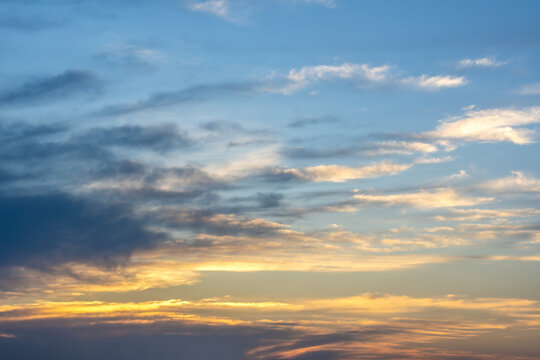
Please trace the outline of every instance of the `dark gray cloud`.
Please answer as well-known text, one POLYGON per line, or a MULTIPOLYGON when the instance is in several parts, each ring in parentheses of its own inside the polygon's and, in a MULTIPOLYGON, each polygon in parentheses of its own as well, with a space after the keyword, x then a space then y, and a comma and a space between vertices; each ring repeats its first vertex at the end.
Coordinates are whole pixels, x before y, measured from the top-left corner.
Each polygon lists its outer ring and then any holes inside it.
POLYGON ((353 146, 346 148, 338 148, 330 149, 326 148, 322 149, 321 148, 289 147, 284 149, 283 152, 284 155, 289 158, 300 159, 309 159, 332 158, 337 157, 358 156, 362 156, 368 148, 360 148, 357 146, 353 146))
POLYGON ((158 151, 165 151, 177 148, 185 148, 194 144, 195 141, 188 136, 187 132, 178 129, 175 125, 169 124, 163 124, 150 126, 128 125, 116 127, 104 128, 94 128, 77 138, 88 143, 107 146, 122 146, 136 148, 149 148, 158 151))
POLYGON ((0 264, 4 267, 16 266, 39 267, 49 267, 71 261, 86 262, 106 266, 114 265, 126 261, 135 249, 150 247, 163 238, 163 234, 154 233, 145 229, 143 220, 135 217, 127 206, 116 204, 104 204, 62 194, 45 195, 5 196, 0 197, 0 264))
POLYGON ((275 193, 258 193, 257 195, 257 199, 259 203, 260 208, 270 208, 277 207, 281 205, 281 201, 285 198, 283 194, 275 193))
POLYGON ((156 93, 145 99, 135 102, 108 106, 97 112, 96 115, 107 116, 121 115, 141 111, 176 105, 184 103, 205 101, 214 98, 226 96, 230 94, 251 94, 257 91, 255 84, 247 82, 239 82, 237 83, 224 83, 209 85, 199 85, 186 88, 181 90, 156 93))
POLYGON ((60 74, 42 78, 25 83, 20 86, 4 90, 0 94, 0 105, 15 105, 30 104, 44 102, 75 95, 84 94, 94 94, 101 88, 102 84, 98 77, 89 71, 74 70, 70 70, 60 74))
POLYGON ((3 143, 8 142, 16 142, 38 137, 57 134, 66 130, 65 126, 58 124, 37 124, 15 123, 10 123, 12 124, 0 125, 0 139, 3 143))
POLYGON ((302 128, 306 126, 330 123, 335 123, 340 122, 338 118, 334 116, 328 115, 329 116, 317 117, 300 117, 293 121, 288 124, 288 127, 295 128, 302 128))
MULTIPOLYGON (((296 327, 294 323, 280 323, 273 326, 222 326, 216 325, 210 326, 185 323, 181 321, 159 321, 153 324, 126 324, 118 323, 102 324, 91 318, 36 320, 0 323, 0 330, 14 337, 0 337, 0 352, 11 360, 22 360, 38 358, 45 360, 98 359, 111 360, 122 359, 189 360, 193 359, 202 360, 250 360, 254 359, 269 360, 287 359, 304 360, 335 360, 360 358, 345 345, 356 343, 368 343, 383 337, 405 332, 407 330, 382 326, 351 331, 317 335, 306 332, 296 327), (298 351, 298 355, 291 357, 283 353, 298 351), (332 350, 316 348, 326 345, 332 346, 332 350)), ((389 349, 368 355, 370 359, 408 359, 412 356, 400 353, 400 349, 389 349)), ((122 320, 120 316, 112 314, 102 320, 122 320)), ((436 359, 442 356, 438 351, 433 357, 422 357, 436 359)), ((16 315, 8 313, 4 316, 16 315)), ((465 353, 463 359, 468 358, 465 353)))
POLYGON ((222 133, 227 132, 243 132, 245 131, 244 127, 240 124, 236 122, 221 120, 214 120, 212 121, 205 122, 199 125, 203 129, 212 132, 222 133))
MULTIPOLYGON (((128 179, 136 180, 149 189, 166 177, 183 178, 191 195, 195 195, 191 187, 199 188, 221 186, 221 182, 213 180, 209 175, 194 167, 190 166, 179 168, 160 168, 159 166, 123 157, 113 151, 113 147, 128 147, 132 149, 150 150, 163 152, 173 150, 184 150, 196 143, 183 131, 172 125, 134 126, 125 126, 106 128, 95 128, 73 135, 69 128, 59 125, 33 125, 21 123, 15 124, 0 125, 0 182, 13 182, 20 178, 34 181, 38 178, 42 184, 52 182, 56 186, 81 184, 103 179, 119 181, 128 179)), ((186 192, 176 194, 183 197, 186 192)), ((152 191, 144 191, 148 196, 152 191)))
MULTIPOLYGON (((114 360, 122 359, 139 360, 240 360, 249 358, 246 354, 250 349, 263 345, 265 341, 278 341, 292 335, 292 331, 288 328, 276 329, 269 327, 235 326, 209 326, 185 323, 178 321, 164 321, 146 325, 126 324, 104 324, 96 323, 95 319, 75 319, 71 320, 34 320, 19 322, 0 323, 0 332, 14 334, 14 338, 4 338, 0 336, 0 354, 7 359, 14 360, 38 359, 45 360, 70 360, 74 359, 89 360, 93 359, 114 360)), ((112 313, 110 319, 118 318, 112 313)))

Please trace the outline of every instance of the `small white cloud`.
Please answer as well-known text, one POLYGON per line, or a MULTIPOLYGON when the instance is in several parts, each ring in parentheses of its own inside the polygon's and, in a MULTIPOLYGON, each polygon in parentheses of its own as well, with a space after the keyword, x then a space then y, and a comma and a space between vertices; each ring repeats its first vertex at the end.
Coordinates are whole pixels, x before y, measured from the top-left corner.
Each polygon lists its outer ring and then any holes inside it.
POLYGON ((232 11, 230 2, 227 0, 208 0, 201 2, 193 2, 188 4, 188 8, 193 11, 207 13, 216 16, 225 20, 231 22, 239 24, 245 22, 245 18, 241 15, 237 13, 232 11))
POLYGON ((285 94, 289 94, 307 86, 312 83, 322 80, 345 79, 363 80, 369 82, 382 82, 388 79, 390 66, 371 67, 366 64, 357 64, 345 63, 341 65, 325 65, 309 66, 303 67, 298 70, 292 68, 286 78, 290 82, 276 91, 285 94))
POLYGON ((469 59, 464 59, 458 62, 458 68, 477 67, 498 67, 507 64, 507 62, 505 62, 497 61, 496 58, 492 57, 483 57, 485 58, 469 59))
POLYGON ((460 170, 458 173, 448 176, 447 179, 459 179, 464 178, 469 176, 469 174, 464 170, 460 170))
POLYGON ((429 76, 424 74, 417 77, 408 77, 401 80, 403 84, 424 89, 431 90, 438 90, 444 88, 459 87, 467 84, 466 78, 462 76, 429 76))
POLYGON ((329 8, 333 8, 337 7, 337 4, 335 0, 298 0, 296 1, 310 4, 319 4, 325 6, 329 8))
POLYGON ((524 85, 521 89, 520 93, 524 95, 540 95, 540 83, 536 83, 534 84, 524 85))

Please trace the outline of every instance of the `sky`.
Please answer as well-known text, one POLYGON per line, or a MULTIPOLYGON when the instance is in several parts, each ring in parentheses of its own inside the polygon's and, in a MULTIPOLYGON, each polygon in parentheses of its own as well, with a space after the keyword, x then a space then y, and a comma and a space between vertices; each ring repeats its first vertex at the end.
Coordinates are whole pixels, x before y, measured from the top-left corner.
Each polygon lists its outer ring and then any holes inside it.
POLYGON ((540 1, 241 0, 23 0, 0 0, 0 353, 5 359, 304 360, 402 359, 540 360, 540 143, 540 1))

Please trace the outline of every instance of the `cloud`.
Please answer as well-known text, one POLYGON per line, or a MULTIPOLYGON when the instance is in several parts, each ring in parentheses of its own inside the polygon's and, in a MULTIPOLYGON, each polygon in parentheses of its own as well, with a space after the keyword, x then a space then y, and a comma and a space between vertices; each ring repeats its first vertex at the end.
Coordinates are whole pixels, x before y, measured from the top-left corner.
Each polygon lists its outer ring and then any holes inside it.
POLYGON ((450 214, 437 216, 434 218, 439 221, 457 221, 461 222, 468 221, 476 221, 484 219, 495 219, 519 217, 528 217, 540 215, 540 210, 529 208, 523 209, 450 209, 450 214))
POLYGON ((383 162, 375 163, 357 168, 337 165, 321 165, 297 169, 282 169, 276 170, 276 174, 291 176, 303 181, 326 182, 342 182, 350 180, 377 177, 387 175, 394 175, 408 169, 414 165, 412 163, 406 164, 397 164, 392 162, 384 161, 383 162))
POLYGON ((221 120, 215 120, 211 121, 208 121, 198 125, 203 129, 210 132, 214 132, 219 134, 226 133, 237 133, 245 131, 244 127, 240 124, 236 122, 227 121, 221 120))
MULTIPOLYGON (((0 350, 14 359, 25 358, 62 359, 79 358, 92 349, 92 354, 104 359, 115 359, 127 356, 131 359, 146 359, 149 355, 158 360, 177 358, 218 359, 365 359, 480 359, 493 358, 493 341, 498 337, 493 331, 525 329, 521 334, 536 339, 538 301, 518 298, 475 298, 451 295, 433 297, 364 293, 352 296, 316 298, 288 298, 284 300, 261 301, 230 297, 219 297, 197 300, 172 299, 164 301, 120 302, 94 301, 47 301, 0 306, 0 321, 9 338, 0 339, 0 350), (480 335, 487 335, 490 342, 470 353, 458 350, 470 338, 474 342, 480 335), (441 341, 452 339, 455 345, 440 347, 441 341), (448 313, 460 314, 449 320, 448 313)), ((523 341, 518 348, 521 355, 526 348, 533 355, 529 357, 513 357, 514 351, 505 351, 510 359, 534 359, 536 342, 523 341)), ((509 340, 515 345, 516 337, 509 340)))
POLYGON ((390 67, 386 65, 378 67, 372 67, 366 64, 357 64, 345 63, 341 65, 325 65, 307 66, 300 69, 291 69, 286 77, 288 83, 281 87, 268 87, 266 91, 288 95, 297 91, 315 82, 322 80, 328 80, 341 79, 359 82, 374 83, 380 83, 388 81, 390 74, 390 67))
POLYGON ((184 131, 180 131, 175 125, 169 124, 162 124, 149 126, 129 125, 105 128, 95 128, 91 129, 76 138, 78 140, 91 143, 96 145, 111 146, 120 146, 136 148, 148 148, 160 151, 165 151, 177 148, 185 148, 191 146, 194 142, 184 131))
POLYGON ((512 175, 508 177, 489 181, 483 183, 478 185, 479 189, 485 190, 501 192, 540 192, 540 179, 535 178, 526 176, 523 172, 517 171, 512 171, 512 175))
POLYGON ((302 128, 311 125, 316 125, 329 123, 330 124, 336 123, 340 120, 334 116, 328 115, 330 116, 316 117, 300 117, 293 121, 288 124, 288 127, 295 128, 302 128))
POLYGON ((264 90, 268 92, 280 93, 284 95, 288 95, 300 90, 314 83, 324 80, 329 81, 339 79, 353 82, 359 86, 372 85, 383 85, 406 86, 428 90, 437 90, 442 88, 464 86, 467 82, 465 77, 445 76, 433 76, 423 75, 416 77, 401 78, 392 73, 390 65, 372 66, 365 64, 345 63, 341 65, 326 65, 306 66, 299 69, 291 69, 285 79, 287 83, 281 86, 268 85, 264 90))
POLYGON ((465 116, 453 118, 443 122, 434 130, 423 134, 425 135, 436 138, 472 141, 495 142, 511 142, 522 145, 534 142, 535 131, 522 126, 527 125, 540 123, 540 107, 530 107, 518 110, 510 108, 502 109, 493 109, 473 111, 468 111, 465 116))
POLYGON ((295 1, 302 2, 308 4, 317 4, 322 5, 329 8, 333 8, 337 7, 337 5, 336 0, 297 0, 295 1))
POLYGON ((509 62, 504 62, 498 61, 493 57, 485 57, 483 58, 469 59, 464 59, 459 61, 458 66, 459 68, 480 67, 499 67, 504 65, 508 63, 509 62))
POLYGON ((447 180, 452 180, 465 178, 470 176, 469 175, 466 171, 467 170, 460 170, 459 172, 446 177, 447 180))
POLYGON ((89 94, 94 93, 99 90, 101 86, 101 81, 92 73, 87 71, 71 70, 58 75, 43 78, 28 82, 18 87, 0 92, 0 106, 4 105, 19 105, 37 103, 54 100, 79 94, 89 94))
POLYGON ((190 323, 188 319, 172 321, 141 320, 130 324, 126 318, 115 316, 115 323, 97 322, 88 318, 52 319, 15 323, 8 327, 15 333, 14 338, 6 339, 0 338, 0 352, 7 358, 14 360, 32 359, 37 358, 44 360, 61 360, 95 358, 106 360, 128 359, 135 360, 142 360, 150 358, 157 360, 189 359, 210 360, 216 359, 225 360, 245 359, 245 354, 249 349, 259 345, 262 339, 271 340, 279 337, 286 338, 289 332, 285 329, 281 330, 237 324, 197 321, 197 316, 189 316, 194 322, 190 323))
POLYGON ((97 58, 111 65, 125 66, 125 65, 137 67, 152 67, 162 63, 165 59, 164 53, 152 48, 130 43, 118 42, 107 46, 103 51, 97 54, 97 58))
POLYGON ((150 247, 163 238, 163 234, 154 233, 145 229, 140 219, 136 219, 129 209, 120 205, 108 205, 60 194, 50 195, 2 196, 0 211, 0 225, 2 236, 2 250, 0 260, 2 267, 21 266, 41 268, 58 265, 72 261, 109 266, 126 261, 135 249, 150 247))
POLYGON ((257 200, 259 203, 260 208, 269 208, 278 207, 281 205, 281 201, 285 198, 283 194, 275 193, 258 193, 257 196, 257 200))
POLYGON ((42 193, 44 187, 58 191, 78 192, 97 198, 103 197, 108 200, 129 201, 135 204, 153 199, 163 204, 171 202, 191 202, 216 200, 214 190, 228 187, 226 182, 193 165, 165 165, 147 160, 155 157, 159 154, 141 154, 147 151, 158 151, 160 156, 170 156, 172 150, 178 150, 174 156, 187 156, 197 142, 176 126, 168 124, 146 125, 131 125, 91 128, 85 130, 77 131, 64 125, 32 125, 21 123, 0 125, 0 180, 5 185, 4 192, 31 193, 42 193))
POLYGON ((207 0, 200 2, 192 2, 188 4, 188 9, 196 12, 200 12, 216 16, 232 23, 241 24, 245 22, 245 17, 236 12, 232 10, 230 0, 207 0))
POLYGON ((385 141, 379 142, 373 144, 374 149, 367 153, 373 152, 371 153, 379 155, 394 154, 405 154, 409 155, 415 153, 433 153, 438 151, 438 147, 436 145, 424 142, 412 141, 385 141))
POLYGON ((423 75, 416 77, 408 77, 401 80, 403 84, 422 89, 431 90, 438 90, 444 88, 450 88, 463 86, 467 84, 466 78, 462 76, 434 76, 423 75))
POLYGON ((288 169, 276 169, 272 172, 274 176, 297 179, 303 181, 326 182, 342 182, 350 180, 378 177, 388 175, 394 175, 405 171, 418 164, 430 164, 443 162, 451 160, 450 156, 443 158, 417 158, 413 162, 400 164, 389 161, 382 161, 359 167, 353 167, 338 165, 322 165, 307 167, 296 169, 292 168, 288 169))
POLYGON ((473 206, 493 201, 494 199, 490 197, 474 197, 466 196, 451 188, 443 188, 433 191, 422 191, 414 193, 388 194, 354 194, 353 199, 361 204, 378 204, 386 206, 410 206, 418 208, 435 208, 456 207, 473 206))
POLYGON ((222 83, 211 85, 199 85, 186 88, 181 90, 156 93, 145 99, 139 101, 128 103, 112 105, 106 107, 97 112, 97 115, 108 116, 113 116, 125 114, 181 104, 183 103, 198 102, 218 97, 222 97, 231 94, 250 94, 258 91, 254 83, 222 83))
POLYGON ((299 146, 292 148, 286 148, 282 151, 287 157, 294 158, 310 159, 319 158, 346 157, 354 157, 358 156, 367 157, 371 157, 391 155, 412 155, 416 153, 430 154, 439 151, 438 144, 432 144, 427 142, 415 141, 401 141, 389 140, 391 141, 374 142, 361 145, 352 145, 347 147, 333 148, 307 148, 299 146))
MULTIPOLYGON (((207 0, 203 1, 189 0, 187 7, 190 11, 205 13, 220 18, 224 20, 241 26, 247 22, 247 13, 249 8, 240 2, 240 5, 233 0, 207 0)), ((306 4, 315 4, 324 6, 328 8, 333 8, 337 7, 336 0, 286 0, 293 3, 306 4)))
POLYGON ((520 93, 524 95, 540 95, 540 83, 533 83, 535 84, 530 84, 522 86, 520 93))

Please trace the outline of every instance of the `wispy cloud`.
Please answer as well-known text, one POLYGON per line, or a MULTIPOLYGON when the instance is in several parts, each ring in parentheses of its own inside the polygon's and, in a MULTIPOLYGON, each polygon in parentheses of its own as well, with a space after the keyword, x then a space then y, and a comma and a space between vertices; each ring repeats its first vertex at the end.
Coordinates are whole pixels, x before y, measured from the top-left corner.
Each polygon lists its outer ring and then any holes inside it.
POLYGON ((276 170, 278 174, 283 174, 293 176, 303 181, 326 182, 343 182, 349 180, 377 177, 387 175, 394 175, 410 168, 415 164, 398 164, 385 161, 355 168, 351 167, 336 165, 321 165, 299 169, 292 169, 276 170))
POLYGON ((184 103, 197 102, 232 94, 249 94, 257 91, 254 83, 222 83, 210 85, 199 85, 186 88, 176 91, 171 91, 156 93, 143 100, 107 106, 96 113, 97 115, 108 116, 112 116, 159 108, 176 105, 184 103))
POLYGON ((469 221, 477 221, 485 219, 499 219, 503 218, 526 217, 536 216, 540 215, 540 210, 529 208, 522 209, 450 209, 450 213, 446 215, 439 215, 435 217, 436 220, 441 221, 458 221, 462 222, 469 221))
POLYGON ((79 94, 95 93, 101 86, 101 82, 97 76, 89 71, 74 70, 70 70, 54 76, 44 77, 28 82, 17 87, 0 92, 0 106, 5 105, 29 104, 49 101, 79 94))
POLYGON ((410 206, 418 208, 427 208, 464 207, 473 206, 490 202, 495 199, 491 197, 474 197, 468 196, 452 188, 443 188, 433 191, 424 191, 395 194, 354 194, 353 199, 361 204, 378 204, 386 206, 410 206))
POLYGON ((374 85, 382 85, 405 86, 427 90, 438 90, 443 88, 463 86, 467 83, 465 77, 461 76, 440 75, 430 76, 425 74, 415 77, 400 77, 392 72, 392 67, 388 65, 374 66, 366 64, 345 63, 340 65, 324 65, 306 66, 299 69, 291 69, 285 79, 287 83, 281 86, 269 85, 265 91, 289 95, 319 81, 344 80, 351 81, 360 87, 374 85))
MULTIPOLYGON (((188 0, 187 8, 192 11, 204 13, 221 18, 226 21, 240 25, 245 25, 248 21, 248 14, 252 7, 256 3, 243 2, 235 3, 235 0, 188 0)), ((323 6, 332 9, 337 7, 337 3, 336 0, 285 0, 288 2, 295 4, 314 4, 323 6)))
POLYGON ((111 65, 142 67, 152 67, 162 63, 165 59, 165 55, 160 51, 153 48, 131 43, 119 42, 106 45, 105 49, 97 54, 97 58, 111 65))
POLYGON ((194 140, 189 137, 187 133, 178 129, 175 125, 169 124, 161 124, 152 126, 128 125, 105 128, 95 128, 91 129, 77 137, 78 141, 85 142, 97 145, 110 146, 121 146, 142 149, 147 148, 159 151, 165 151, 177 148, 185 148, 193 144, 194 140))
POLYGON ((335 0, 296 0, 297 2, 301 2, 309 4, 319 4, 325 6, 329 8, 333 8, 337 7, 337 1, 335 0))
POLYGON ((438 90, 444 88, 450 88, 463 86, 467 84, 467 79, 463 76, 451 76, 447 75, 443 76, 434 76, 422 75, 417 77, 408 77, 401 80, 403 84, 422 89, 429 90, 438 90))
POLYGON ((499 67, 507 64, 509 62, 505 61, 499 61, 494 57, 485 57, 481 58, 477 58, 473 59, 469 58, 461 60, 457 63, 459 68, 480 67, 499 67))
POLYGON ((522 86, 520 93, 524 95, 540 95, 540 83, 533 83, 535 84, 530 84, 522 86))
POLYGON ((207 0, 200 2, 191 2, 188 4, 188 8, 193 11, 205 13, 216 16, 232 23, 241 24, 245 22, 246 18, 238 12, 232 9, 232 6, 229 0, 207 0))

